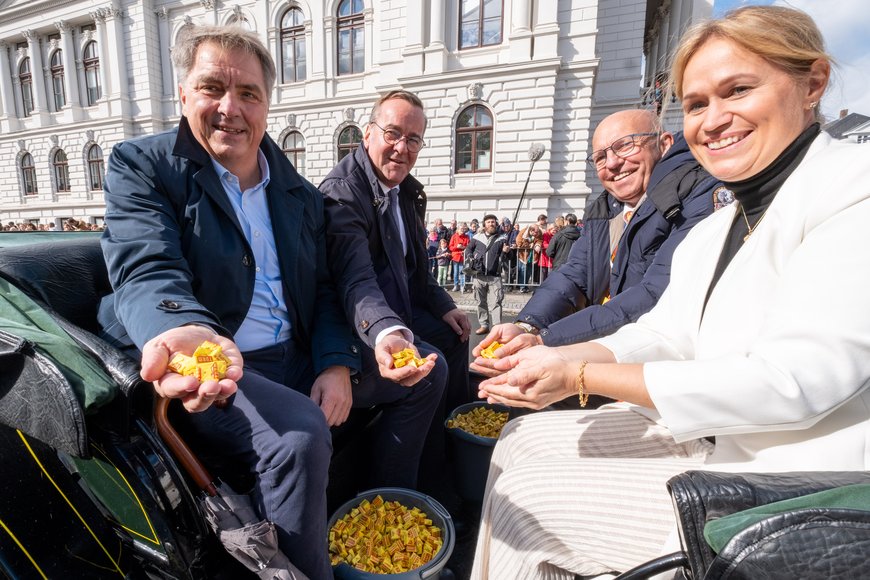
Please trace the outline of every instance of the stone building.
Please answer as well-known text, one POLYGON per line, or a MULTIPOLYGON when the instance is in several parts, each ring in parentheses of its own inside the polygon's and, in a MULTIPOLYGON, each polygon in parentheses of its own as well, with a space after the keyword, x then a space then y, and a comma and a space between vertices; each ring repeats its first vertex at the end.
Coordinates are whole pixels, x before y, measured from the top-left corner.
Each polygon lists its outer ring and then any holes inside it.
POLYGON ((397 87, 417 92, 426 105, 429 124, 415 173, 428 190, 430 217, 466 220, 491 212, 512 216, 529 173, 528 191, 520 212, 520 222, 581 209, 598 184, 586 165, 592 126, 609 113, 625 107, 654 106, 654 86, 667 64, 667 55, 687 22, 711 14, 711 0, 221 0, 0 0, 0 221, 51 222, 73 217, 99 223, 103 214, 103 171, 113 145, 121 140, 168 129, 177 123, 180 113, 175 74, 170 59, 171 47, 186 24, 237 24, 257 32, 272 50, 280 73, 272 96, 268 130, 304 175, 316 185, 336 162, 357 144, 376 95, 397 87), (542 143, 547 150, 533 168, 527 154, 532 143, 542 143))

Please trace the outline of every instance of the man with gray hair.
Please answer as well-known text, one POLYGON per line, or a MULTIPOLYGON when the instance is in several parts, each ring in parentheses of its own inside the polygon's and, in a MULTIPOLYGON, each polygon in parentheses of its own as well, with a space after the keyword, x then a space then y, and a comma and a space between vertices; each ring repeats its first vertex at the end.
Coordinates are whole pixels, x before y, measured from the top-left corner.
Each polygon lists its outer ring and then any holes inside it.
POLYGON ((254 34, 235 27, 190 27, 173 49, 173 58, 180 80, 181 121, 175 130, 116 144, 109 159, 105 188, 107 229, 102 245, 114 293, 101 303, 100 320, 107 339, 141 357, 141 374, 160 396, 179 399, 189 413, 179 412, 178 428, 205 459, 219 457, 218 474, 228 483, 253 481, 252 498, 261 515, 276 523, 280 549, 310 578, 332 578, 326 546, 326 485, 331 452, 330 426, 343 423, 352 405, 350 372, 361 369, 357 347, 342 312, 326 265, 322 195, 299 175, 265 130, 276 69, 268 50, 254 34), (190 355, 204 340, 219 344, 231 362, 224 379, 202 381, 167 370, 167 364, 176 353, 190 355))

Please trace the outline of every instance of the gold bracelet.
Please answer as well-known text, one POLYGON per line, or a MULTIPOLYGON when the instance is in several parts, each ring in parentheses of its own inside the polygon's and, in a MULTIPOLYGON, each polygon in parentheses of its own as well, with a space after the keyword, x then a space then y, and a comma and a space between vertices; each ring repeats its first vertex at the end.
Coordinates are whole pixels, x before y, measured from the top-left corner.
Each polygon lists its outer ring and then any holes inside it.
POLYGON ((587 405, 589 396, 585 387, 585 371, 588 361, 583 360, 580 365, 576 381, 579 402, 581 409, 587 405))

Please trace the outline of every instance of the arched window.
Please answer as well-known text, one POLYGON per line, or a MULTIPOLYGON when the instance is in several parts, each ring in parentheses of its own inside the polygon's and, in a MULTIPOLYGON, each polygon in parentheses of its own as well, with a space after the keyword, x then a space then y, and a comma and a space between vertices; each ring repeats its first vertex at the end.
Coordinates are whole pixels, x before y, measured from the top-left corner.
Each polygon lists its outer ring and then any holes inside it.
POLYGON ((460 0, 460 22, 459 45, 460 49, 481 47, 500 44, 502 40, 502 28, 503 0, 460 0))
POLYGON ((54 154, 52 160, 54 174, 56 187, 56 191, 61 192, 69 192, 71 188, 70 185, 68 160, 66 154, 62 149, 57 149, 54 154))
POLYGON ((87 150, 88 177, 90 190, 96 190, 98 191, 103 189, 104 163, 103 153, 101 149, 98 145, 94 144, 87 150))
POLYGON ((83 64, 85 72, 86 89, 88 106, 94 106, 102 96, 99 75, 100 66, 96 42, 91 40, 85 47, 83 53, 83 64))
POLYGON ((50 70, 52 82, 52 88, 54 100, 54 111, 60 111, 65 105, 64 70, 61 50, 56 50, 52 55, 50 59, 50 70))
POLYGON ((33 110, 33 84, 30 63, 30 58, 26 57, 21 62, 19 66, 19 79, 23 109, 23 113, 25 117, 30 116, 33 110))
POLYGON ((346 127, 340 132, 338 142, 338 159, 339 161, 349 154, 353 153, 357 148, 362 138, 362 133, 358 127, 353 126, 346 127))
POLYGON ((456 123, 456 172, 491 172, 493 123, 491 115, 487 108, 481 105, 472 105, 461 112, 456 123))
POLYGON ((34 195, 38 193, 37 188, 35 165, 32 156, 28 153, 24 153, 21 158, 20 163, 21 175, 25 195, 34 195))
POLYGON ((305 172, 305 140, 301 133, 297 131, 292 131, 284 139, 282 145, 282 150, 299 173, 304 176, 305 172))
POLYGON ((338 60, 338 75, 359 73, 364 71, 364 22, 363 11, 364 7, 363 0, 342 0, 339 5, 337 22, 338 30, 337 48, 338 60))
POLYGON ((281 22, 281 33, 282 82, 287 83, 304 81, 306 77, 306 68, 307 58, 305 38, 304 16, 300 8, 292 7, 285 12, 281 22))

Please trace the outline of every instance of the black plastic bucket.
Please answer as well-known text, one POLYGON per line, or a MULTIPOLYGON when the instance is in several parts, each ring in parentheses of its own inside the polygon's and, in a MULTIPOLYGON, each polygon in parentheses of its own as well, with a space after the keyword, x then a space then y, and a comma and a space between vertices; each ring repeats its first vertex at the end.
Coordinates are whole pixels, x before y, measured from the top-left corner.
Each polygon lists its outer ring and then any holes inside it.
POLYGON ((379 574, 361 571, 343 562, 333 567, 334 577, 338 580, 373 580, 377 579, 418 580, 430 578, 437 579, 442 569, 444 569, 453 551, 455 543, 455 531, 451 516, 443 506, 431 497, 412 490, 400 488, 376 488, 360 494, 339 507, 329 520, 327 530, 331 530, 335 522, 356 507, 365 499, 371 501, 379 495, 386 501, 397 501, 409 508, 416 507, 427 514, 434 524, 442 530, 442 546, 431 560, 422 566, 406 572, 394 574, 379 574))
POLYGON ((453 410, 445 423, 445 427, 452 437, 455 458, 454 469, 457 491, 463 499, 474 502, 482 501, 492 453, 497 439, 475 435, 459 428, 451 428, 447 427, 448 422, 456 416, 470 411, 478 407, 483 407, 494 411, 512 413, 508 418, 513 418, 512 408, 498 404, 492 404, 481 401, 464 404, 453 410))

